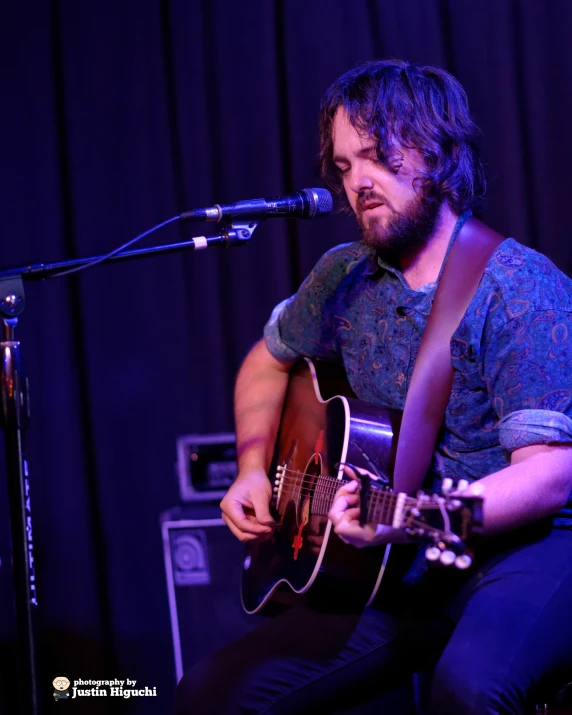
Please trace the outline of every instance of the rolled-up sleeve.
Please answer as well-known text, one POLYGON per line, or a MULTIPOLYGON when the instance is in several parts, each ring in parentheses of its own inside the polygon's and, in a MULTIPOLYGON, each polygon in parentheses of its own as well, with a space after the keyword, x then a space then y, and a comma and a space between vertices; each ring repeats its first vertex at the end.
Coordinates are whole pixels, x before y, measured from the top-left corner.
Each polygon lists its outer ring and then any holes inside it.
POLYGON ((356 244, 342 244, 325 253, 302 284, 296 294, 278 304, 274 309, 264 330, 264 338, 268 349, 272 355, 278 359, 290 361, 295 360, 303 356, 317 359, 334 361, 339 357, 335 337, 335 307, 340 285, 356 263, 363 259, 364 249, 356 244))
POLYGON ((499 427, 499 440, 504 452, 509 456, 514 450, 527 446, 541 444, 572 444, 572 419, 566 414, 550 410, 528 409, 524 409, 513 412, 500 420, 499 427))
POLYGON ((280 328, 280 320, 282 312, 293 299, 294 295, 292 297, 281 302, 273 310, 271 316, 264 328, 264 340, 269 351, 276 359, 287 361, 294 361, 301 357, 300 353, 286 343, 282 338, 280 328))
MULTIPOLYGON (((498 417, 499 441, 504 451, 509 454, 516 449, 535 444, 572 444, 572 383, 570 361, 572 350, 572 312, 555 309, 541 310, 523 310, 488 337, 486 352, 487 357, 483 366, 486 386, 498 417)), ((507 312, 526 305, 526 301, 512 301, 507 308, 507 312)))

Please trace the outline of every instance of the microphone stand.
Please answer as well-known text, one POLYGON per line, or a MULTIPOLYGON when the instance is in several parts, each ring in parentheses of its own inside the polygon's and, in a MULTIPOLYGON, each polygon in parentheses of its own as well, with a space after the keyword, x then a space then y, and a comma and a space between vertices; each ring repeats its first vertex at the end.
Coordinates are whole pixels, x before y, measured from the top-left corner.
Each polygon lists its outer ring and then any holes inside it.
POLYGON ((184 242, 129 251, 104 256, 56 262, 51 264, 35 264, 0 270, 0 317, 2 321, 0 337, 1 356, 0 371, 1 427, 4 433, 7 474, 7 485, 10 519, 16 628, 20 712, 24 715, 39 715, 41 706, 39 696, 36 637, 36 617, 38 605, 34 561, 30 480, 25 448, 25 433, 29 424, 29 394, 28 381, 22 368, 21 343, 15 338, 18 320, 25 307, 24 280, 42 280, 84 266, 128 260, 190 250, 200 250, 212 245, 227 247, 246 244, 257 226, 257 222, 235 223, 223 227, 222 233, 211 237, 200 237, 184 242))

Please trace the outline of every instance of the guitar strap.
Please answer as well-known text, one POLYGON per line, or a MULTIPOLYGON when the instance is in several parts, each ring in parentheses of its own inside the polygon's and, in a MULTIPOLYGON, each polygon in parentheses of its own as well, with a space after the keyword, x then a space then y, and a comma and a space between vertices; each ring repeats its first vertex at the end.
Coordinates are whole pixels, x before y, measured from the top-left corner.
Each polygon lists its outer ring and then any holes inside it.
POLYGON ((461 229, 453 244, 442 272, 414 368, 406 400, 399 434, 394 471, 394 491, 414 495, 421 486, 431 463, 435 447, 452 389, 453 371, 451 360, 450 341, 464 314, 478 286, 485 268, 492 254, 502 241, 503 237, 474 218, 469 218, 461 229))

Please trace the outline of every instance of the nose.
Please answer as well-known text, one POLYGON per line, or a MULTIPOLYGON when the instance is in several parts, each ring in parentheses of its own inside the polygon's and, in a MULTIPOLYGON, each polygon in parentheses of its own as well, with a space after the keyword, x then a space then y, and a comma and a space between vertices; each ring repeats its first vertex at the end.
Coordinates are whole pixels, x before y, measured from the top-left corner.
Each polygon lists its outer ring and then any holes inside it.
POLYGON ((352 166, 347 177, 347 188, 357 195, 366 190, 371 190, 374 185, 372 174, 372 163, 368 161, 366 162, 359 162, 352 166))

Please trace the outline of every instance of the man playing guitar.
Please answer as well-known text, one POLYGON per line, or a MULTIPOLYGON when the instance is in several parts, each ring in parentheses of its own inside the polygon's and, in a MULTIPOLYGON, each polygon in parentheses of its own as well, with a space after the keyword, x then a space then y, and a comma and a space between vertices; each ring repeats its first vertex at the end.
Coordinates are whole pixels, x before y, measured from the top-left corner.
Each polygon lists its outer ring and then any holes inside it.
MULTIPOLYGON (((193 668, 179 685, 179 713, 250 713, 349 712, 375 695, 379 713, 411 712, 401 690, 417 669, 433 669, 430 710, 442 714, 523 713, 537 693, 572 667, 572 521, 565 510, 572 488, 572 395, 569 364, 572 353, 572 284, 548 259, 508 238, 500 243, 488 262, 476 291, 451 340, 452 388, 424 489, 436 492, 448 478, 464 497, 483 495, 484 540, 470 569, 435 571, 417 560, 394 587, 390 604, 353 610, 299 605, 193 668)), ((275 308, 262 339, 248 354, 238 376, 235 396, 239 475, 222 502, 223 519, 236 537, 250 545, 271 539, 277 524, 269 471, 292 367, 302 356, 343 365, 353 392, 364 402, 402 411, 437 285, 454 239, 488 230, 470 212, 485 184, 476 141, 478 131, 469 115, 465 93, 457 81, 443 70, 391 60, 365 64, 341 76, 324 95, 320 114, 321 164, 324 179, 356 215, 362 241, 328 250, 295 295, 275 308)), ((337 537, 358 550, 410 539, 405 530, 386 523, 362 523, 358 469, 346 465, 346 478, 327 511, 337 537)))

